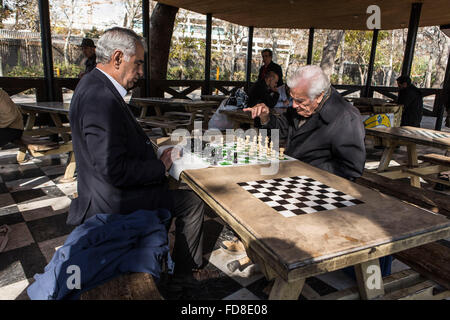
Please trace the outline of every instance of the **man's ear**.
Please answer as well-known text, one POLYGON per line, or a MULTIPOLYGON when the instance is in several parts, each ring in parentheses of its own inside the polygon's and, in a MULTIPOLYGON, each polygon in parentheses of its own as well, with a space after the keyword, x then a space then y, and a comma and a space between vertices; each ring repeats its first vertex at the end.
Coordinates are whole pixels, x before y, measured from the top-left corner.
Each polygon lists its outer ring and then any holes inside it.
POLYGON ((115 50, 113 53, 112 57, 113 65, 115 69, 119 69, 119 67, 123 60, 123 52, 122 52, 119 50, 115 50))
POLYGON ((317 98, 317 103, 320 103, 322 100, 324 96, 325 92, 323 91, 317 98))

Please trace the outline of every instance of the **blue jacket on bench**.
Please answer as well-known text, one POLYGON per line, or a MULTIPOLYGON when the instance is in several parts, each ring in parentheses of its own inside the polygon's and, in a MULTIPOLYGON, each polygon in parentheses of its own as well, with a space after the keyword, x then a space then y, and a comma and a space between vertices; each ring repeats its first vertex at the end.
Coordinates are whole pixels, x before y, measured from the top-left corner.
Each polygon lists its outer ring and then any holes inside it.
POLYGON ((36 281, 28 287, 27 292, 31 300, 79 299, 81 293, 93 288, 121 274, 129 272, 141 272, 150 273, 155 279, 159 280, 163 261, 167 259, 169 271, 173 267, 169 252, 167 229, 170 219, 170 212, 165 209, 151 211, 139 210, 127 215, 111 214, 98 214, 90 218, 73 230, 66 240, 64 245, 57 250, 49 264, 45 267, 44 274, 35 274, 36 281), (77 286, 77 275, 79 280, 77 286))

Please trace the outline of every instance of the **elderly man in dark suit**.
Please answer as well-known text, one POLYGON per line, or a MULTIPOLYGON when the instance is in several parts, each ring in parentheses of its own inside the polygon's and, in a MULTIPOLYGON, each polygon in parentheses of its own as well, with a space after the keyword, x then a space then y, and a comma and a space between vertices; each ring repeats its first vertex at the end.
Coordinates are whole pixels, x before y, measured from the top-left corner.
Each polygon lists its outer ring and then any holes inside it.
POLYGON ((130 30, 116 27, 106 31, 97 43, 97 67, 83 77, 76 88, 71 103, 69 116, 72 132, 73 146, 77 161, 78 181, 78 198, 74 199, 70 207, 67 224, 79 225, 88 218, 99 213, 128 214, 140 209, 152 210, 159 208, 167 208, 176 219, 176 233, 173 257, 175 264, 175 278, 183 280, 193 280, 205 275, 198 269, 202 267, 203 218, 204 204, 193 192, 186 190, 167 190, 166 173, 172 165, 171 149, 166 150, 158 159, 147 136, 136 121, 123 98, 143 75, 144 49, 142 38, 130 30))

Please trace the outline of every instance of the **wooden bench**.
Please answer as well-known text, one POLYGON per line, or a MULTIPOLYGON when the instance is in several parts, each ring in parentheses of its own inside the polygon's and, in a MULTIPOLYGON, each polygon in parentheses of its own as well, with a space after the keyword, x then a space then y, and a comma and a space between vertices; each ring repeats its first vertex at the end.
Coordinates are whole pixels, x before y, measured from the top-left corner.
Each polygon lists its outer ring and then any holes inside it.
POLYGON ((407 202, 443 215, 450 217, 450 205, 449 196, 444 194, 424 189, 420 189, 413 187, 406 183, 388 178, 375 173, 369 172, 365 170, 362 176, 356 179, 355 183, 374 189, 386 194, 407 202))
POLYGON ((394 257, 411 267, 414 270, 426 277, 436 282, 440 285, 450 291, 450 244, 448 241, 442 240, 396 253, 394 257))
POLYGON ((121 275, 105 283, 82 294, 80 298, 82 300, 164 300, 160 293, 152 276, 147 273, 131 273, 121 275))

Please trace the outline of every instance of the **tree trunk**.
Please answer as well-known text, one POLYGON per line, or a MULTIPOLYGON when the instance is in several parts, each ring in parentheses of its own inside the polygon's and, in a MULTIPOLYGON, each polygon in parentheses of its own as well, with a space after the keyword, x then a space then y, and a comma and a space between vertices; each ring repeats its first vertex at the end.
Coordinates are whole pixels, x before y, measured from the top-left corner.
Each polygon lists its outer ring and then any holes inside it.
POLYGON ((439 55, 436 61, 436 74, 434 82, 432 84, 432 88, 441 88, 442 85, 445 77, 445 72, 447 63, 447 59, 449 52, 449 42, 446 36, 441 33, 440 33, 438 37, 439 37, 439 41, 438 45, 439 51, 439 55))
MULTIPOLYGON (((163 4, 157 3, 152 13, 150 21, 150 50, 149 54, 150 60, 150 80, 165 80, 167 76, 167 71, 170 47, 172 35, 174 27, 175 18, 178 11, 178 8, 163 4)), ((150 86, 151 96, 163 96, 163 90, 150 86)))
POLYGON ((390 54, 389 65, 389 69, 388 73, 386 77, 385 86, 390 86, 392 82, 393 66, 393 60, 394 48, 395 38, 394 31, 391 31, 391 39, 390 54))
POLYGON ((345 43, 345 39, 346 38, 342 37, 341 42, 340 63, 339 67, 338 80, 338 84, 340 84, 340 86, 343 82, 344 66, 345 68, 344 61, 344 53, 345 43))
POLYGON ((337 52, 340 43, 345 31, 341 30, 333 30, 328 33, 327 39, 323 48, 322 58, 320 66, 325 73, 329 78, 333 74, 334 68, 334 62, 337 52))
POLYGON ((431 86, 432 71, 433 67, 433 62, 434 62, 432 58, 431 57, 428 63, 425 79, 425 88, 430 88, 431 86))

